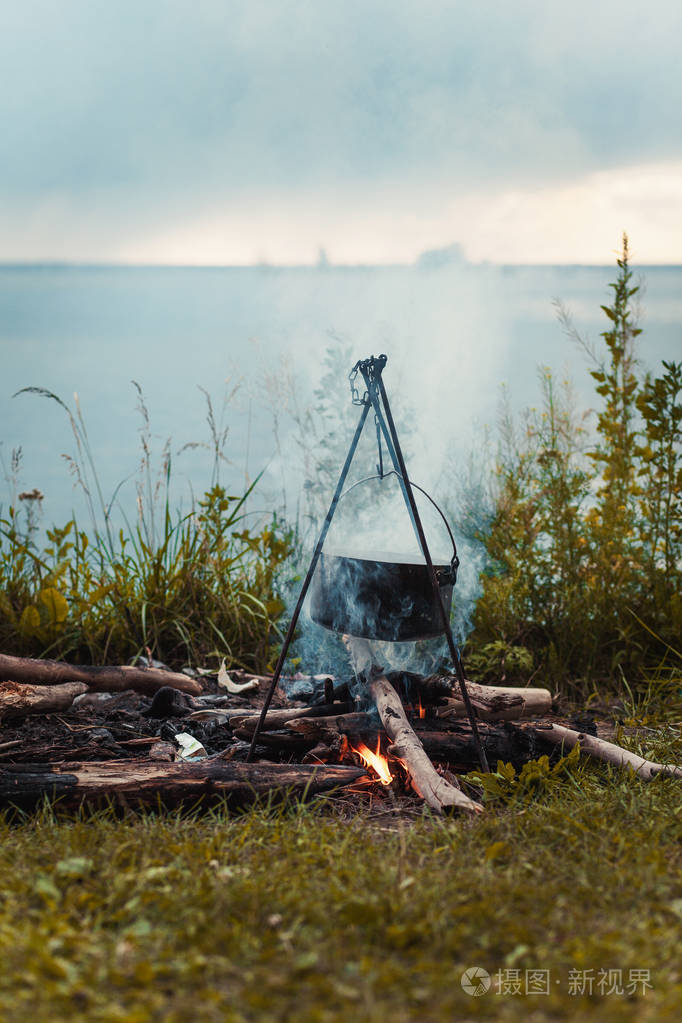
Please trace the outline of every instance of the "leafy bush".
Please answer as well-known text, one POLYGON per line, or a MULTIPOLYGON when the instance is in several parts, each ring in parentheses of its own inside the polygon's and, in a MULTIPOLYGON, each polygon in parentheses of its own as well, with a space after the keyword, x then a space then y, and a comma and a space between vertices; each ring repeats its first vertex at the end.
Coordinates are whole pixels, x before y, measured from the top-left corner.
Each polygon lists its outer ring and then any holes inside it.
POLYGON ((545 755, 524 764, 518 773, 512 764, 498 761, 496 771, 485 773, 474 772, 467 775, 467 780, 481 788, 485 802, 504 803, 530 803, 540 795, 547 793, 553 794, 560 791, 566 776, 579 768, 580 752, 578 744, 567 755, 560 758, 554 765, 550 766, 549 758, 545 755))
POLYGON ((606 351, 602 359, 568 326, 593 361, 592 375, 600 401, 594 437, 589 436, 584 417, 577 416, 569 387, 558 388, 550 371, 542 369, 542 409, 526 413, 522 432, 509 414, 504 418, 495 479, 495 511, 486 534, 480 534, 487 550, 487 564, 469 643, 474 658, 501 649, 508 664, 524 665, 525 652, 531 651, 535 668, 544 667, 557 681, 580 678, 613 679, 658 662, 667 645, 674 644, 682 629, 682 508, 678 499, 682 483, 682 364, 664 361, 660 376, 637 377, 636 343, 641 331, 633 321, 632 300, 639 289, 633 286, 625 236, 611 305, 601 306, 610 323, 602 335, 606 351))

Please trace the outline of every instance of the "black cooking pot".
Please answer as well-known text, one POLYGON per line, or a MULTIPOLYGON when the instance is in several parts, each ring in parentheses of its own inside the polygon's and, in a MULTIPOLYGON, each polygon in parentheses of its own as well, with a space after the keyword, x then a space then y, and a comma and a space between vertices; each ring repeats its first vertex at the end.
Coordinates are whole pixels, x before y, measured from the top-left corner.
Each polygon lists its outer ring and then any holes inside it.
MULTIPOLYGON (((310 597, 310 615, 316 623, 335 632, 362 638, 386 641, 414 641, 443 635, 443 623, 428 567, 422 555, 327 553, 322 551, 311 582, 310 597)), ((439 586, 440 598, 448 618, 459 561, 452 532, 444 514, 430 495, 412 481, 411 486, 425 496, 441 517, 453 547, 451 562, 432 558, 439 586)), ((342 497, 371 480, 383 481, 394 476, 403 482, 396 470, 377 476, 368 477, 353 484, 342 497)))
MULTIPOLYGON (((310 614, 316 623, 332 631, 362 638, 387 641, 412 641, 443 635, 443 625, 427 566, 424 559, 416 556, 380 554, 359 556, 327 553, 322 552, 311 583, 310 614)), ((449 617, 456 572, 455 563, 434 563, 439 583, 441 601, 449 617)))

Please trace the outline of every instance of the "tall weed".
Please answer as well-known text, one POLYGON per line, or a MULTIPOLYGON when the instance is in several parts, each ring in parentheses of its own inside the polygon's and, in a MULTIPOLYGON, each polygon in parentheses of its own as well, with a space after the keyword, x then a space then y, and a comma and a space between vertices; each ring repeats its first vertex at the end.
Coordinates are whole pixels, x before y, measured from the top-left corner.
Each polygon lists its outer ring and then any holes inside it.
MULTIPOLYGON (((172 466, 169 442, 163 448, 159 470, 153 471, 148 412, 140 386, 135 383, 142 422, 141 437, 142 455, 136 483, 136 515, 132 519, 120 508, 125 526, 115 529, 112 511, 121 487, 105 502, 85 422, 78 404, 74 413, 58 396, 39 387, 24 390, 56 402, 69 416, 77 452, 66 459, 85 499, 90 528, 81 529, 74 515, 64 526, 48 529, 41 543, 33 504, 15 499, 0 523, 0 639, 3 649, 22 655, 62 657, 91 662, 121 661, 147 654, 175 666, 200 663, 213 656, 256 671, 266 669, 284 605, 278 595, 278 575, 293 546, 293 537, 273 515, 258 515, 256 528, 247 524, 255 513, 247 506, 259 481, 258 477, 241 495, 230 495, 218 479, 227 432, 217 424, 208 394, 208 417, 214 453, 214 469, 210 488, 185 515, 172 511, 169 496, 172 466)), ((16 455, 10 466, 9 483, 19 467, 16 455)))

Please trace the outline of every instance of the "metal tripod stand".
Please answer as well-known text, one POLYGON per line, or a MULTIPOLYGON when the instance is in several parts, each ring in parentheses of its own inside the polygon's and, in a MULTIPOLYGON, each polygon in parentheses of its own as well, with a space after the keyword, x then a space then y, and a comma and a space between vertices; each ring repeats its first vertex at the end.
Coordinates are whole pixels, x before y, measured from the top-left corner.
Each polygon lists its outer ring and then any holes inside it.
POLYGON ((379 472, 383 475, 381 444, 383 438, 400 485, 410 519, 427 566, 442 626, 472 732, 482 770, 487 773, 489 767, 478 729, 475 715, 466 686, 461 659, 453 637, 449 619, 442 601, 437 575, 435 571, 401 449, 382 376, 387 360, 386 354, 359 361, 350 372, 352 402, 363 408, 317 542, 276 664, 272 680, 252 738, 247 761, 253 760, 256 744, 281 674, 307 592, 317 565, 361 435, 370 410, 373 408, 379 446, 379 472), (365 386, 362 396, 354 385, 358 374, 362 376, 365 386))

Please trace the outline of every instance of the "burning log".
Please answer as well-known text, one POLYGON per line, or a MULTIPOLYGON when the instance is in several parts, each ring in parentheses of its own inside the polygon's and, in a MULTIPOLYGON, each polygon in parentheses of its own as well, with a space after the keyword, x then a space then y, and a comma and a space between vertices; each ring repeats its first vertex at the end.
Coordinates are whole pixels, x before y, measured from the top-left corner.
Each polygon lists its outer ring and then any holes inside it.
POLYGON ((173 806, 202 799, 226 798, 232 804, 247 805, 263 794, 276 793, 308 798, 312 795, 350 784, 364 776, 364 769, 346 765, 341 766, 261 763, 249 764, 213 759, 197 763, 166 763, 147 760, 48 764, 32 763, 0 768, 0 807, 34 808, 45 797, 56 799, 66 808, 76 808, 84 805, 97 806, 113 800, 123 806, 173 806))
POLYGON ((553 723, 549 728, 535 729, 537 739, 569 750, 579 743, 581 752, 601 761, 620 768, 631 768, 638 777, 648 782, 658 775, 669 777, 682 778, 682 767, 673 765, 665 765, 650 761, 605 740, 553 723))
MULTIPOLYGON (((346 738, 356 744, 360 739, 371 744, 377 737, 378 723, 375 712, 356 712, 344 714, 315 717, 296 717, 285 722, 280 721, 281 729, 259 733, 259 741, 265 746, 283 749, 310 746, 310 751, 303 759, 312 762, 319 758, 327 762, 334 762, 336 758, 341 759, 346 749, 343 742, 346 738)), ((460 720, 446 731, 432 719, 415 722, 414 726, 417 736, 429 758, 446 763, 453 769, 466 771, 478 768, 478 753, 470 728, 466 722, 460 720)), ((500 760, 513 763, 520 768, 530 755, 528 736, 526 732, 507 726, 481 723, 480 728, 481 738, 491 763, 500 760)), ((234 734, 239 738, 248 739, 253 735, 253 725, 248 729, 240 727, 234 734)))
POLYGON ((200 695, 202 691, 201 684, 185 675, 160 669, 134 666, 94 666, 74 665, 53 660, 24 658, 0 654, 0 679, 16 682, 48 686, 77 682, 85 684, 89 690, 115 692, 131 689, 141 693, 152 694, 165 685, 191 695, 200 695))
POLYGON ((347 753, 349 748, 347 737, 343 734, 337 733, 324 742, 320 742, 305 754, 303 758, 303 763, 339 763, 347 753))
POLYGON ((0 683, 0 720, 20 718, 33 714, 45 714, 65 711, 70 708, 75 697, 87 691, 87 686, 80 682, 69 682, 47 687, 6 681, 0 683))
MULTIPOLYGON (((434 730, 435 722, 422 720, 414 724, 415 732, 430 759, 444 762, 454 769, 468 771, 479 767, 477 748, 467 722, 458 722, 448 730, 434 730)), ((375 714, 358 712, 329 717, 313 718, 297 718, 287 723, 286 728, 299 734, 301 738, 324 746, 332 744, 338 736, 347 736, 354 741, 358 739, 371 740, 378 734, 375 714)), ((513 763, 520 768, 530 755, 528 734, 509 725, 480 724, 480 733, 487 755, 491 763, 501 760, 513 763)))
MULTIPOLYGON (((299 749, 309 747, 303 759, 304 763, 329 762, 340 762, 349 749, 347 735, 376 735, 377 723, 375 715, 366 713, 349 713, 316 717, 297 717, 282 722, 283 730, 260 732, 257 741, 263 745, 285 750, 289 748, 299 749)), ((255 726, 255 719, 249 728, 239 727, 234 732, 235 737, 247 740, 252 737, 255 726)))
POLYGON ((426 803, 438 813, 442 813, 445 807, 454 807, 476 813, 483 813, 482 806, 469 798, 458 788, 438 774, 420 741, 408 722, 401 702, 393 687, 385 678, 380 676, 370 682, 370 691, 375 702, 384 728, 392 742, 389 752, 403 761, 411 777, 413 786, 426 803))

